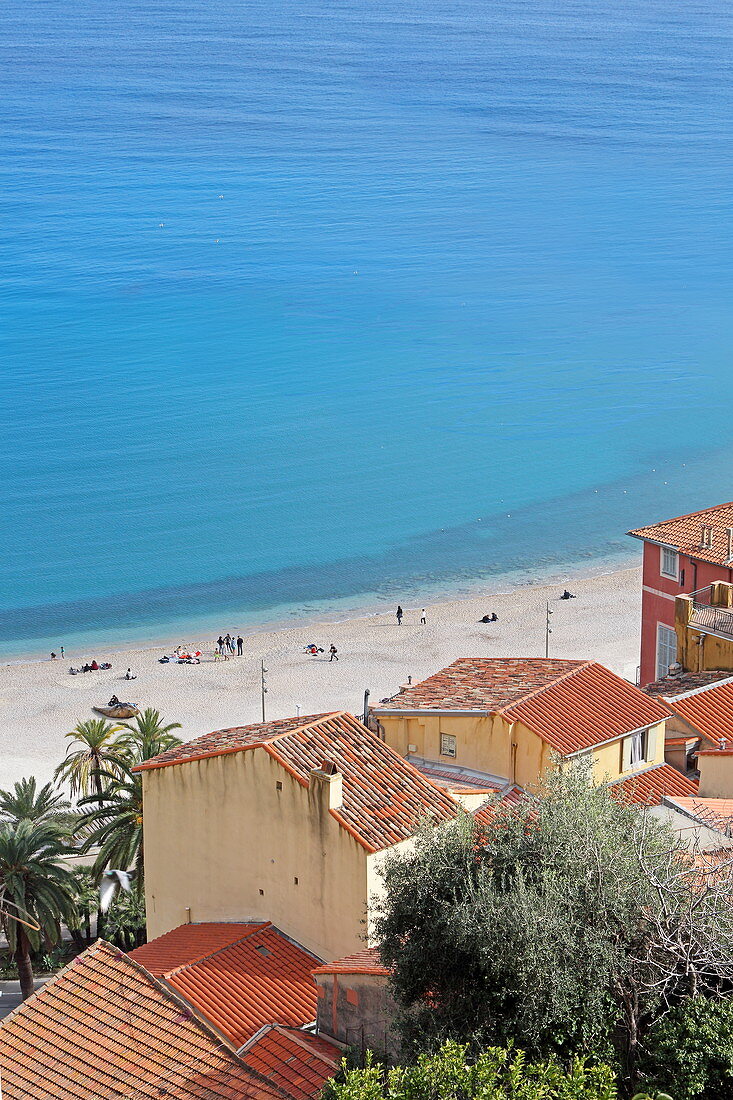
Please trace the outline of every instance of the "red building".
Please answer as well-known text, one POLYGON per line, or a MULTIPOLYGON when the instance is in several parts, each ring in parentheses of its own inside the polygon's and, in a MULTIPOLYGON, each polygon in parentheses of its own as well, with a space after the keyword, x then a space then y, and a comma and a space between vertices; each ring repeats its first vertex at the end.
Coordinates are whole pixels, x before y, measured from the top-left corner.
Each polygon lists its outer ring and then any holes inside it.
POLYGON ((642 686, 666 675, 669 665, 676 661, 676 639, 674 624, 676 596, 700 591, 716 581, 733 582, 733 503, 728 503, 634 530, 628 533, 644 542, 642 589, 642 614, 640 680, 642 686))

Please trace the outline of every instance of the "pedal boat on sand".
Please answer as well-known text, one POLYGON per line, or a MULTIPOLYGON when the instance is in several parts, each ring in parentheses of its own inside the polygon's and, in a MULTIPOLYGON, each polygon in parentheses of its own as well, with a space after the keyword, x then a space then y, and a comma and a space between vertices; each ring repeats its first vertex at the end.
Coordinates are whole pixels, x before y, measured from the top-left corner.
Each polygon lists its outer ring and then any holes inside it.
POLYGON ((129 703, 122 703, 110 706, 100 706, 91 708, 96 712, 113 719, 128 719, 139 715, 140 712, 137 706, 129 703))

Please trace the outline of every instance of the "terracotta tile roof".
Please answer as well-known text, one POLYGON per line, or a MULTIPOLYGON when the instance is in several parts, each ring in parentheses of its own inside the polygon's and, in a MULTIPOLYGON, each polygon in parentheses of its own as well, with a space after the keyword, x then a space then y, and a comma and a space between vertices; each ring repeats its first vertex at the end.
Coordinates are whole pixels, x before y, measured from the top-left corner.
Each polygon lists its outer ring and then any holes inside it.
POLYGON ((389 975, 390 970, 381 964, 378 947, 372 947, 320 966, 313 970, 313 974, 371 974, 385 976, 389 975))
POLYGON ((223 925, 191 924, 181 926, 130 953, 133 959, 151 969, 229 1039, 238 1048, 266 1023, 300 1026, 315 1021, 317 1013, 317 988, 310 971, 321 961, 297 945, 269 923, 265 925, 223 925), (205 946, 220 943, 207 954, 205 946), (232 930, 225 943, 226 927, 232 930))
POLYGON ((727 528, 733 528, 733 502, 720 505, 629 531, 629 535, 642 539, 646 539, 672 547, 682 553, 701 561, 722 565, 728 565, 728 547, 727 528), (703 525, 712 527, 712 547, 704 547, 702 543, 702 531, 703 525))
POLYGON ((530 658, 462 658, 438 673, 374 710, 377 715, 402 710, 470 710, 501 714, 509 721, 520 721, 562 754, 569 754, 622 736, 632 731, 664 720, 669 714, 663 706, 603 666, 595 662, 530 658))
POLYGON ((312 1100, 320 1095, 325 1083, 339 1071, 344 1052, 336 1044, 314 1035, 300 1030, 284 1028, 276 1024, 264 1028, 254 1036, 240 1053, 245 1064, 295 1100, 312 1100))
POLYGON ((478 793, 482 791, 490 791, 497 792, 503 789, 509 782, 507 778, 471 771, 473 770, 447 765, 442 765, 410 755, 406 758, 420 773, 439 786, 451 791, 465 793, 478 793))
POLYGON ((202 1022, 139 964, 108 944, 98 941, 4 1020, 0 1028, 0 1066, 3 1100, 161 1100, 222 1100, 283 1100, 275 1088, 260 1079, 202 1022))
POLYGON ((568 754, 621 737, 632 731, 666 720, 668 713, 664 706, 603 666, 594 662, 588 662, 552 684, 505 709, 502 715, 511 721, 521 722, 562 754, 568 754))
POLYGON ((377 714, 394 710, 473 710, 491 713, 499 712, 512 703, 537 691, 587 663, 582 661, 533 658, 460 658, 447 667, 371 709, 377 714))
POLYGON ((733 799, 686 796, 672 796, 668 800, 673 806, 678 807, 691 816, 710 827, 730 836, 733 832, 733 799))
POLYGON ((660 805, 664 796, 691 796, 697 794, 698 783, 684 775, 667 763, 650 767, 621 780, 617 780, 610 784, 610 792, 617 798, 627 804, 637 804, 651 806, 660 805))
POLYGON ((343 801, 341 807, 328 811, 367 851, 374 852, 391 846, 412 836, 420 822, 427 817, 439 822, 452 818, 458 810, 456 802, 351 715, 343 711, 330 714, 288 721, 285 729, 278 722, 223 731, 221 741, 218 733, 210 734, 147 761, 139 770, 168 766, 238 751, 263 749, 300 783, 307 788, 311 771, 319 768, 325 759, 333 763, 342 775, 343 801))
POLYGON ((666 699, 670 699, 698 688, 708 686, 720 680, 730 678, 730 672, 722 670, 712 670, 701 672, 684 672, 677 676, 667 676, 648 684, 642 689, 645 693, 655 697, 661 696, 666 699))
POLYGON ((491 796, 473 812, 473 816, 477 823, 485 827, 491 826, 499 810, 508 806, 514 806, 530 798, 526 791, 520 786, 514 785, 507 788, 497 796, 491 796))
POLYGON ((239 941, 253 932, 270 926, 270 922, 249 922, 245 923, 225 922, 186 924, 162 935, 131 952, 131 956, 155 976, 160 977, 184 965, 189 965, 239 941))
POLYGON ((717 747, 721 740, 725 740, 729 746, 733 748, 733 679, 729 677, 724 681, 694 690, 690 693, 667 699, 667 704, 672 712, 678 715, 704 737, 717 747))

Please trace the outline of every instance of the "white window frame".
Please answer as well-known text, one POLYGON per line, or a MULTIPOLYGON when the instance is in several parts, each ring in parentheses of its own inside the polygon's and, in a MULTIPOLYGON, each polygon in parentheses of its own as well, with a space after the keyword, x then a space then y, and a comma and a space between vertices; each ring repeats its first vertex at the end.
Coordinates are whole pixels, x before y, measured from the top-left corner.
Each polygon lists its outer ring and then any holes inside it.
POLYGON ((630 739, 630 764, 632 767, 640 764, 646 762, 647 738, 647 730, 642 730, 633 734, 630 739))
POLYGON ((457 749, 456 736, 450 734, 440 733, 440 754, 455 760, 457 753, 457 749))
POLYGON ((656 679, 660 679, 664 677, 668 674, 669 666, 677 661, 677 638, 676 633, 673 628, 666 624, 658 622, 657 627, 655 661, 656 679), (673 646, 673 658, 665 664, 661 661, 661 652, 663 644, 666 648, 666 656, 669 656, 671 646, 673 646), (663 642, 663 632, 668 632, 664 637, 663 642))
POLYGON ((677 550, 673 548, 662 546, 660 549, 660 575, 675 580, 679 580, 679 555, 677 550), (670 568, 666 567, 670 558, 673 558, 674 565, 670 568))

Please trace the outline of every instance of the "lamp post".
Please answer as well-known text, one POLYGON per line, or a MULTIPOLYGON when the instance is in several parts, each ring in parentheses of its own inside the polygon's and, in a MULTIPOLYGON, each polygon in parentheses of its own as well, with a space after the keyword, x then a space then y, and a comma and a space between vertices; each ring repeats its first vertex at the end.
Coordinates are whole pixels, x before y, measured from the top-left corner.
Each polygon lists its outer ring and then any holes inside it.
POLYGON ((552 632, 550 624, 550 618, 553 613, 549 606, 549 600, 546 603, 546 618, 545 641, 545 658, 549 658, 549 637, 552 632))
POLYGON ((263 658, 261 661, 261 704, 262 722, 266 722, 265 700, 265 696, 268 690, 266 684, 266 674, 268 670, 265 666, 263 658))

